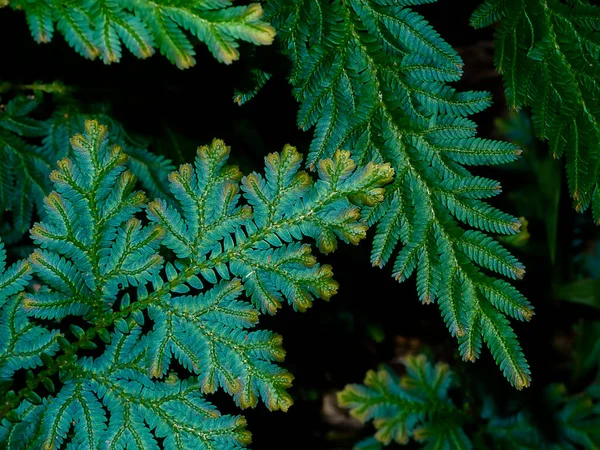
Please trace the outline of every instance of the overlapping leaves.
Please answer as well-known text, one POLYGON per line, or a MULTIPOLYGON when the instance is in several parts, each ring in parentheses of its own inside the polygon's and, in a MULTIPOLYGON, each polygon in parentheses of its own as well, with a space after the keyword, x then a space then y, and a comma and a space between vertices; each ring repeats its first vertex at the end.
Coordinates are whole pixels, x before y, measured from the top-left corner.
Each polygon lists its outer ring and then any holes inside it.
POLYGON ((304 129, 315 127, 308 162, 311 167, 340 148, 350 149, 354 159, 363 163, 371 160, 391 162, 397 177, 383 204, 362 210, 367 224, 378 224, 373 246, 372 264, 383 267, 395 254, 394 275, 400 282, 416 272, 418 294, 423 303, 438 302, 447 326, 458 339, 463 359, 473 361, 479 356, 483 338, 509 382, 519 389, 530 383, 529 367, 505 315, 521 320, 529 320, 533 313, 529 303, 510 283, 490 275, 494 272, 513 278, 523 277, 524 267, 487 233, 513 234, 520 228, 520 221, 484 202, 501 191, 497 181, 472 175, 465 167, 507 163, 517 158, 521 151, 511 144, 476 138, 476 125, 466 117, 488 107, 490 96, 482 92, 458 92, 447 84, 460 79, 462 63, 457 53, 410 6, 431 1, 352 0, 340 1, 272 0, 266 14, 273 22, 293 63, 291 81, 300 104, 298 123, 304 129), (465 230, 460 222, 472 229, 465 230))
POLYGON ((127 155, 127 167, 136 177, 146 192, 153 196, 169 197, 167 176, 174 168, 172 162, 162 156, 150 153, 147 149, 148 143, 128 135, 120 124, 103 113, 90 114, 82 112, 77 104, 70 104, 57 108, 51 116, 44 120, 31 117, 41 102, 41 97, 16 96, 0 110, 0 151, 2 155, 2 169, 0 178, 0 206, 3 210, 11 212, 12 220, 5 221, 0 231, 6 242, 19 240, 32 224, 33 216, 45 217, 44 198, 51 190, 49 176, 52 167, 57 160, 70 156, 71 150, 69 139, 84 128, 85 120, 94 118, 110 125, 114 142, 118 143, 127 155))
POLYGON ((261 19, 263 10, 258 2, 245 6, 232 6, 232 0, 206 0, 191 2, 176 0, 151 1, 145 0, 71 0, 67 1, 47 0, 18 0, 9 2, 10 6, 25 11, 27 22, 33 37, 39 43, 49 42, 52 38, 56 28, 79 54, 89 59, 102 58, 106 64, 120 61, 124 47, 140 59, 152 56, 156 48, 174 64, 181 69, 190 67, 196 64, 194 45, 184 30, 206 45, 216 59, 227 64, 239 58, 239 41, 246 41, 258 45, 269 45, 274 37, 273 29, 261 19))
MULTIPOLYGON (((320 163, 318 182, 298 170, 302 159, 292 146, 266 157, 266 173, 243 176, 236 167, 226 165, 229 149, 219 140, 199 149, 194 166, 185 164, 169 176, 174 200, 157 199, 147 205, 144 193, 134 190, 135 179, 125 166, 127 157, 119 146, 108 147, 106 128, 93 121, 85 122, 85 134, 72 137, 72 157, 62 159, 51 176, 55 190, 45 198, 46 218, 34 226, 31 233, 38 248, 28 260, 42 286, 23 297, 14 297, 20 314, 56 326, 47 336, 48 343, 31 362, 22 360, 20 368, 33 368, 43 363, 45 367, 32 372, 26 388, 8 393, 0 435, 4 444, 54 448, 68 442, 94 449, 107 443, 134 448, 157 448, 160 438, 167 448, 236 448, 250 442, 243 417, 223 416, 201 396, 219 389, 231 394, 240 408, 253 407, 262 399, 269 409, 287 409, 293 401, 286 391, 293 377, 275 363, 284 359, 280 336, 265 330, 254 330, 261 312, 274 313, 284 301, 303 311, 317 298, 329 298, 338 289, 329 266, 318 265, 303 237, 312 237, 323 252, 334 250, 338 239, 355 244, 366 235, 357 204, 374 204, 383 200, 383 186, 394 176, 390 166, 371 164, 358 170, 346 151, 320 163), (62 331, 60 322, 76 317, 86 323, 86 329, 76 325, 62 331), (175 255, 166 262, 159 251, 162 244, 175 255), (78 357, 80 350, 100 351, 96 357, 78 357), (41 385, 54 394, 42 398, 37 388, 41 385), (145 207, 149 223, 138 214, 145 207), (174 359, 182 368, 175 373, 174 359)), ((1 355, 14 370, 17 355, 1 355)))

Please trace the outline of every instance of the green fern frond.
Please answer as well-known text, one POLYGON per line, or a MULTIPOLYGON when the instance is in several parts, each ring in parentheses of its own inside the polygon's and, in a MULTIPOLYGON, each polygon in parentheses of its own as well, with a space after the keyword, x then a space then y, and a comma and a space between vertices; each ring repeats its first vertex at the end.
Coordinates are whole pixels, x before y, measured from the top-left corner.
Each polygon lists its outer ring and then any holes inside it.
POLYGON ((595 222, 600 220, 600 190, 598 186, 600 163, 599 151, 600 133, 600 109, 597 104, 600 91, 600 8, 587 2, 565 2, 558 0, 515 1, 499 0, 487 0, 472 14, 471 23, 477 28, 499 22, 495 35, 495 60, 497 69, 502 73, 508 102, 512 108, 531 108, 535 135, 548 142, 551 153, 556 159, 565 154, 569 189, 576 209, 581 212, 591 206, 595 222))
MULTIPOLYGON (((313 238, 322 252, 334 251, 337 240, 354 243, 365 237, 367 227, 360 222, 359 205, 380 203, 384 186, 394 176, 391 166, 371 164, 358 169, 347 152, 337 152, 333 159, 321 160, 317 182, 299 168, 302 158, 292 147, 267 155, 265 174, 252 173, 244 178, 236 167, 226 165, 229 149, 221 140, 199 149, 194 166, 185 164, 169 176, 173 200, 157 199, 147 205, 144 193, 135 190, 135 178, 126 168, 127 156, 119 146, 108 146, 107 128, 94 121, 85 121, 85 134, 72 137, 72 155, 61 160, 50 176, 55 189, 45 199, 46 217, 31 229, 32 238, 38 247, 28 260, 42 286, 18 302, 22 314, 58 325, 63 318, 78 316, 88 324, 87 330, 73 324, 68 332, 52 335, 51 350, 42 359, 46 369, 33 373, 25 388, 11 394, 1 408, 0 443, 14 442, 18 433, 28 438, 24 444, 39 448, 58 448, 67 440, 87 448, 96 448, 105 441, 140 448, 158 448, 156 438, 163 438, 167 448, 240 448, 250 441, 242 417, 222 416, 201 395, 221 389, 233 396, 240 408, 253 407, 262 399, 270 410, 287 410, 293 401, 286 389, 291 385, 292 375, 275 364, 285 358, 281 337, 267 330, 254 330, 261 312, 274 313, 284 301, 303 312, 315 298, 327 299, 338 290, 330 266, 318 264, 303 237, 313 238), (175 358, 191 378, 180 380, 169 371, 175 358), (77 350, 97 350, 110 343, 99 357, 75 357, 77 350), (159 252, 162 245, 171 250, 175 258, 166 262, 159 252), (42 398, 35 389, 42 383, 52 394, 42 398), (135 215, 146 208, 149 223, 135 215), (149 321, 149 331, 142 333, 142 326, 149 321), (58 371, 58 384, 50 379, 58 371)), ((31 368, 37 361, 20 363, 31 368)), ((5 355, 11 362, 19 356, 5 355)))
POLYGON ((316 1, 300 0, 270 0, 266 15, 275 24, 284 47, 293 64, 291 79, 300 107, 297 124, 304 129, 315 128, 307 163, 311 168, 340 148, 350 149, 354 160, 362 164, 372 160, 390 162, 397 176, 383 203, 363 210, 365 223, 377 226, 371 260, 373 265, 382 267, 395 257, 393 274, 401 282, 416 272, 419 299, 425 303, 438 302, 448 328, 458 338, 463 359, 471 361, 478 357, 483 337, 505 375, 518 390, 530 384, 529 367, 505 315, 528 321, 533 313, 532 306, 512 286, 491 276, 492 271, 511 278, 522 278, 524 267, 491 237, 474 230, 465 230, 459 223, 491 233, 515 234, 521 222, 482 201, 499 193, 501 188, 497 182, 471 175, 466 166, 493 165, 514 161, 522 151, 512 144, 476 138, 476 125, 466 117, 482 110, 490 104, 490 95, 482 92, 458 92, 446 83, 460 79, 463 63, 458 55, 411 6, 431 2, 423 0, 397 1, 383 0, 316 1))
POLYGON ((406 357, 404 362, 407 374, 399 379, 390 371, 386 369, 368 372, 363 385, 349 385, 337 395, 340 406, 350 409, 351 415, 363 423, 372 420, 377 430, 375 437, 377 441, 386 445, 393 441, 402 444, 407 444, 411 437, 423 444, 425 449, 471 449, 471 443, 463 431, 461 421, 462 412, 453 404, 448 395, 452 375, 447 365, 439 363, 434 366, 426 360, 424 355, 406 357))
POLYGON ((43 352, 50 356, 58 350, 57 340, 58 335, 57 331, 49 331, 40 326, 30 322, 23 308, 23 293, 19 294, 29 283, 31 276, 31 268, 27 261, 18 261, 6 269, 6 252, 4 248, 4 244, 0 241, 0 384, 0 392, 5 393, 5 387, 10 384, 14 372, 20 369, 30 369, 42 364, 40 356, 43 352))
POLYGON ((448 396, 451 373, 447 365, 439 363, 435 365, 428 363, 424 355, 406 357, 406 375, 398 379, 390 370, 368 371, 364 385, 348 385, 338 395, 338 404, 349 409, 351 415, 364 423, 372 419, 377 430, 376 435, 357 444, 354 449, 378 449, 394 441, 406 445, 411 437, 423 444, 425 449, 468 449, 472 448, 525 449, 554 449, 597 448, 600 444, 600 389, 597 382, 592 384, 582 392, 574 395, 568 393, 564 385, 552 384, 547 387, 544 395, 535 406, 522 405, 522 397, 515 402, 509 401, 511 414, 505 414, 506 398, 499 402, 477 383, 473 387, 455 383, 452 398, 460 399, 464 409, 457 408, 448 396), (550 413, 543 416, 546 426, 552 429, 552 433, 544 433, 535 413, 542 409, 550 413), (480 414, 473 414, 480 407, 480 414), (469 430, 468 436, 464 430, 469 430))
POLYGON ((0 441, 9 448, 15 448, 25 442, 32 448, 52 449, 61 447, 68 438, 73 445, 83 448, 106 448, 159 449, 157 438, 163 439, 164 448, 177 449, 192 448, 205 449, 228 448, 239 448, 250 442, 250 433, 245 430, 245 420, 240 416, 222 415, 201 396, 196 379, 180 380, 173 376, 161 382, 151 381, 143 364, 143 348, 139 346, 139 328, 130 334, 124 335, 117 331, 111 337, 113 342, 98 359, 82 358, 64 367, 72 376, 68 379, 63 378, 63 385, 53 398, 35 401, 25 400, 16 411, 21 421, 14 424, 4 419, 0 428, 0 441), (108 421, 104 409, 109 413, 108 421))
POLYGON ((205 44, 217 60, 229 64, 239 58, 239 41, 246 41, 258 45, 269 45, 274 37, 273 27, 261 20, 263 13, 259 3, 234 7, 231 0, 188 2, 181 1, 115 0, 70 0, 66 2, 54 0, 19 0, 10 2, 10 6, 24 11, 33 38, 39 43, 51 42, 55 27, 63 35, 70 46, 83 56, 90 59, 101 57, 105 64, 121 61, 124 46, 139 59, 151 56, 156 48, 174 64, 182 70, 196 64, 194 46, 186 31, 205 44))
POLYGON ((147 143, 131 137, 125 130, 122 125, 105 113, 85 113, 79 110, 78 105, 68 105, 63 108, 58 108, 45 123, 46 130, 42 138, 41 152, 50 156, 55 161, 70 156, 70 150, 69 139, 74 135, 83 131, 85 121, 92 119, 105 124, 110 128, 113 141, 120 146, 127 155, 127 169, 132 172, 143 188, 150 196, 168 198, 170 194, 168 187, 168 174, 176 168, 170 160, 161 155, 157 155, 147 150, 147 143))

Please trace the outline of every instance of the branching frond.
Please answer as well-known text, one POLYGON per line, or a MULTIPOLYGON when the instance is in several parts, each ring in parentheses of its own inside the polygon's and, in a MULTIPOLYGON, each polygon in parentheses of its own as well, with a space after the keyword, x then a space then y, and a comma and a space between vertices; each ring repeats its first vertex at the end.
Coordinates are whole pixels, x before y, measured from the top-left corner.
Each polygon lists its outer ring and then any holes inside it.
MULTIPOLYGON (((293 376, 276 364, 285 358, 281 336, 255 328, 261 312, 274 313, 285 301, 302 312, 317 298, 329 299, 337 290, 330 266, 318 264, 304 238, 313 238, 322 252, 334 251, 338 240, 354 243, 365 237, 367 226, 360 222, 360 205, 380 203, 394 172, 389 165, 370 164, 358 169, 346 151, 320 162, 317 182, 300 169, 301 157, 295 149, 287 145, 282 152, 267 155, 265 174, 252 173, 244 178, 236 167, 225 165, 230 149, 217 139, 210 146, 200 147, 194 165, 185 164, 169 176, 173 199, 157 199, 147 204, 144 193, 135 189, 135 178, 126 168, 127 156, 119 146, 108 144, 107 128, 94 121, 85 121, 85 134, 71 138, 72 150, 50 175, 55 190, 45 198, 46 217, 32 228, 31 235, 38 248, 28 260, 42 287, 15 300, 25 315, 53 323, 74 317, 88 324, 87 330, 73 324, 65 334, 44 336, 50 351, 41 359, 46 367, 4 405, 3 443, 15 441, 17 433, 24 433, 33 447, 59 448, 69 436, 72 443, 91 449, 108 442, 116 448, 157 448, 159 438, 167 448, 238 448, 250 441, 241 417, 221 416, 201 395, 221 389, 230 394, 241 408, 254 407, 261 399, 270 410, 287 410, 293 401, 287 391, 293 376), (100 356, 76 358, 77 350, 98 350, 103 343, 110 344, 100 356), (55 394, 42 398, 34 389, 46 379, 55 394), (190 376, 180 380, 170 370, 175 359, 190 376), (168 261, 160 254, 161 245, 171 250, 168 261), (59 386, 49 378, 58 371, 59 386), (138 214, 145 208, 149 222, 138 214), (60 345, 61 352, 51 357, 60 345)), ((23 360, 20 367, 33 367, 40 362, 23 360)))
POLYGON ((424 444, 426 449, 468 449, 472 446, 461 426, 461 411, 453 405, 447 394, 451 380, 451 373, 447 365, 439 363, 434 366, 426 360, 424 355, 406 357, 405 363, 407 374, 399 380, 390 370, 368 371, 363 385, 349 385, 342 391, 338 393, 338 401, 341 407, 349 408, 352 416, 363 422, 372 420, 377 430, 375 437, 377 441, 387 445, 393 441, 406 445, 411 437, 424 444))
POLYGON ((300 107, 297 124, 304 129, 315 128, 307 163, 311 168, 340 148, 348 149, 359 164, 372 160, 392 163, 397 177, 383 204, 362 210, 366 224, 377 225, 371 260, 373 265, 381 267, 394 259, 393 277, 402 282, 416 272, 419 299, 425 303, 438 302, 448 329, 458 338, 463 359, 473 361, 479 356, 482 339, 486 342, 506 377, 518 390, 530 384, 529 367, 505 315, 528 321, 533 313, 532 306, 511 285, 492 276, 492 272, 512 278, 522 278, 524 267, 491 237, 472 228, 490 233, 513 234, 520 228, 520 221, 487 204, 484 200, 500 193, 498 182, 472 175, 465 167, 507 163, 516 159, 522 151, 511 144, 476 138, 476 125, 466 117, 489 106, 490 95, 480 92, 458 92, 447 83, 459 80, 462 72, 462 61, 458 55, 411 6, 431 2, 427 0, 394 1, 384 0, 314 1, 300 0, 270 0, 266 15, 275 25, 293 64, 291 79, 300 107))
POLYGON ((138 58, 148 58, 157 49, 181 70, 196 64, 194 46, 188 34, 204 43, 217 60, 229 64, 239 58, 239 41, 246 41, 258 45, 269 45, 275 36, 272 27, 261 20, 263 13, 260 4, 256 3, 245 6, 232 6, 232 0, 186 2, 182 1, 116 0, 19 0, 10 2, 11 6, 24 11, 33 38, 39 43, 50 42, 56 29, 63 35, 70 46, 83 56, 90 59, 101 58, 107 65, 121 60, 124 46, 138 58))
POLYGON ((3 235, 6 241, 15 239, 26 231, 30 226, 34 209, 41 206, 43 197, 49 190, 48 174, 54 161, 42 153, 36 145, 32 143, 30 138, 38 138, 44 135, 46 129, 44 123, 29 116, 32 111, 39 105, 39 99, 19 96, 0 107, 0 211, 12 211, 13 219, 9 229, 3 230, 3 235))
POLYGON ((59 108, 46 120, 32 119, 30 115, 40 103, 38 98, 19 96, 9 102, 0 112, 0 151, 2 155, 0 177, 0 207, 4 210, 11 211, 13 220, 5 225, 0 231, 6 241, 18 240, 30 228, 33 216, 45 217, 44 198, 51 190, 49 178, 52 166, 57 161, 71 155, 70 137, 83 130, 85 120, 94 118, 108 124, 113 132, 113 140, 121 146, 127 155, 127 167, 135 176, 146 192, 153 196, 170 197, 167 175, 174 169, 172 162, 160 155, 153 154, 146 149, 147 144, 131 138, 119 123, 102 113, 90 114, 81 112, 76 105, 72 104, 59 108))
POLYGON ((424 444, 425 449, 437 449, 460 450, 473 448, 532 449, 552 450, 556 449, 597 448, 600 443, 600 390, 597 382, 590 385, 584 392, 574 395, 568 393, 564 385, 552 384, 547 386, 545 394, 535 405, 522 405, 522 397, 509 402, 511 413, 507 415, 505 411, 506 398, 499 402, 473 378, 463 378, 462 383, 468 382, 469 386, 453 383, 454 391, 452 397, 464 406, 458 409, 448 397, 451 372, 446 364, 439 363, 434 366, 426 360, 424 354, 405 358, 406 374, 399 379, 388 369, 368 372, 363 385, 349 385, 337 395, 340 406, 350 409, 351 415, 364 423, 372 419, 377 431, 374 437, 358 443, 354 449, 378 449, 394 441, 406 445, 411 437, 424 444), (481 404, 481 414, 473 414, 473 408, 481 404), (546 426, 553 433, 543 433, 546 426), (541 418, 545 421, 543 428, 540 422, 541 418), (546 414, 538 416, 543 409, 546 414), (464 430, 469 430, 468 436, 464 430))

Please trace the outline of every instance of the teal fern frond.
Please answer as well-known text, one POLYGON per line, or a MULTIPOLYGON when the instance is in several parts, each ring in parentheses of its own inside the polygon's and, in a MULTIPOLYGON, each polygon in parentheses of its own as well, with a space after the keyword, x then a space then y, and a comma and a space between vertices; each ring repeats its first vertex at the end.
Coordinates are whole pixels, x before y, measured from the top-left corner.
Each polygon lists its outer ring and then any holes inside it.
POLYGON ((27 316, 22 306, 24 297, 21 291, 28 285, 31 278, 31 265, 26 261, 19 261, 6 268, 6 252, 4 248, 4 244, 0 241, 0 385, 9 383, 15 371, 22 369, 29 369, 41 365, 40 354, 53 355, 58 349, 57 339, 58 333, 54 331, 50 331, 31 322, 27 316))
POLYGON ((531 108, 535 135, 548 142, 550 151, 556 159, 565 154, 568 183, 576 210, 583 211, 591 206, 595 222, 600 222, 600 190, 598 186, 600 163, 599 151, 600 133, 600 111, 598 100, 600 92, 600 8, 588 1, 568 2, 556 0, 515 1, 487 0, 472 14, 471 23, 476 29, 499 22, 495 32, 495 65, 503 76, 508 104, 514 108, 531 108))
POLYGON ((163 156, 152 153, 147 148, 149 144, 145 140, 129 135, 122 125, 105 113, 89 113, 81 111, 77 103, 56 109, 50 118, 43 122, 46 128, 42 140, 40 152, 49 155, 54 162, 69 156, 71 151, 69 140, 72 136, 83 131, 85 121, 92 119, 107 125, 110 129, 113 142, 119 145, 128 157, 126 162, 127 168, 136 178, 143 188, 150 196, 168 198, 170 194, 168 187, 168 174, 175 169, 173 163, 163 156))
POLYGON ((292 375, 277 365, 285 356, 280 336, 266 330, 254 330, 261 312, 273 313, 286 301, 299 311, 309 307, 315 297, 327 299, 338 290, 329 265, 319 265, 304 237, 313 238, 322 252, 334 251, 337 240, 356 243, 365 236, 367 227, 360 222, 359 205, 381 202, 384 186, 394 175, 389 165, 371 164, 358 170, 347 152, 339 152, 331 159, 321 161, 317 182, 299 168, 302 157, 291 147, 267 156, 265 174, 252 173, 244 178, 236 167, 226 165, 229 149, 221 140, 199 149, 194 165, 185 164, 169 176, 173 199, 157 199, 147 204, 145 193, 135 190, 135 178, 126 168, 127 156, 119 146, 108 146, 107 128, 94 121, 85 121, 85 134, 71 138, 73 150, 50 175, 55 190, 45 198, 46 216, 30 230, 37 248, 28 263, 42 286, 20 297, 20 308, 27 317, 54 325, 56 356, 49 352, 40 358, 45 368, 32 372, 25 388, 7 392, 1 411, 0 443, 20 442, 38 448, 58 448, 67 440, 87 448, 97 448, 106 441, 141 449, 158 448, 157 439, 164 439, 165 448, 239 448, 250 442, 243 417, 222 415, 202 397, 220 388, 231 395, 240 408, 254 407, 261 399, 270 410, 287 410, 293 401, 286 389, 291 385, 292 375), (76 318, 86 324, 86 329, 74 324, 62 331, 61 321, 76 318), (100 357, 78 356, 81 350, 100 352, 100 357), (40 395, 39 386, 54 394, 40 395), (145 209, 149 221, 138 216, 145 209), (180 364, 176 375, 173 360, 180 364))
POLYGON ((127 155, 127 167, 135 176, 145 191, 154 197, 159 196, 169 199, 168 174, 175 169, 172 162, 163 156, 154 154, 147 150, 148 143, 135 139, 128 135, 119 123, 103 113, 83 113, 77 104, 70 104, 57 108, 48 119, 35 119, 30 116, 41 103, 41 98, 30 98, 23 96, 17 96, 5 105, 0 111, 0 152, 2 152, 2 166, 0 185, 0 207, 4 210, 11 211, 13 220, 5 223, 0 232, 7 243, 20 239, 29 228, 35 215, 45 217, 44 198, 51 190, 49 179, 51 168, 56 161, 71 155, 71 148, 69 142, 70 137, 83 130, 85 120, 93 118, 109 125, 112 131, 113 140, 122 147, 127 155))
POLYGON ((377 431, 375 435, 376 441, 387 445, 393 441, 402 444, 407 444, 411 437, 423 444, 425 449, 467 449, 472 447, 462 428, 461 418, 463 413, 453 404, 448 395, 452 374, 446 364, 439 363, 434 365, 427 361, 424 355, 410 356, 405 359, 406 375, 400 379, 388 369, 368 372, 363 385, 349 385, 342 391, 338 393, 338 402, 341 406, 349 409, 352 416, 364 423, 372 419, 377 431))
POLYGON ((263 14, 260 4, 256 3, 245 6, 232 6, 232 0, 188 2, 177 0, 156 1, 140 0, 71 0, 67 2, 52 0, 10 0, 9 6, 24 11, 33 38, 39 43, 50 42, 56 29, 63 35, 70 46, 83 56, 90 59, 101 58, 107 65, 121 60, 124 46, 139 59, 151 56, 156 48, 181 70, 196 64, 194 46, 185 31, 206 45, 217 60, 229 64, 239 58, 239 41, 246 41, 258 45, 269 45, 275 36, 272 27, 261 19, 263 14))
POLYGON ((357 444, 354 449, 376 449, 393 441, 406 445, 411 437, 423 444, 425 449, 467 449, 474 448, 523 449, 556 449, 597 448, 600 444, 600 389, 597 381, 578 394, 570 394, 564 385, 552 384, 546 387, 542 408, 548 411, 546 427, 552 429, 552 435, 546 435, 530 408, 515 403, 511 408, 514 412, 507 415, 487 390, 464 385, 458 380, 451 382, 452 373, 446 364, 438 363, 434 365, 427 361, 424 355, 408 356, 405 361, 406 374, 399 378, 388 369, 368 372, 363 385, 348 385, 338 395, 338 404, 350 410, 351 415, 364 423, 372 419, 377 431, 374 436, 357 444), (447 394, 451 383, 454 389, 453 398, 463 402, 463 409, 457 408, 447 394), (479 404, 481 408, 481 415, 475 414, 479 404))
POLYGON ((72 436, 71 443, 82 448, 106 448, 159 449, 157 438, 164 439, 162 448, 177 449, 192 448, 205 449, 228 448, 239 448, 250 442, 250 434, 245 428, 246 421, 242 416, 221 415, 216 408, 205 400, 199 391, 197 382, 192 378, 183 381, 172 377, 160 382, 151 380, 143 364, 143 349, 138 345, 139 329, 127 335, 117 332, 112 335, 112 342, 100 358, 82 358, 62 368, 71 376, 67 379, 63 375, 62 386, 52 399, 32 399, 24 401, 15 411, 19 419, 13 423, 5 419, 0 427, 0 441, 8 448, 22 448, 23 442, 31 448, 58 449, 72 436), (104 409, 109 413, 108 421, 104 409))
POLYGON ((490 104, 490 95, 482 92, 458 92, 447 83, 460 80, 463 63, 458 55, 411 6, 431 2, 427 0, 310 1, 302 0, 271 0, 265 13, 274 24, 293 65, 291 81, 300 104, 298 123, 302 129, 315 128, 307 163, 312 167, 339 148, 349 149, 357 162, 384 161, 392 164, 397 176, 383 203, 363 209, 363 218, 368 225, 377 224, 371 259, 373 265, 381 267, 394 258, 393 274, 399 282, 415 273, 419 298, 424 303, 437 302, 448 327, 459 342, 461 355, 465 360, 474 361, 480 354, 483 339, 508 380, 518 389, 530 385, 530 371, 520 346, 506 316, 527 321, 534 315, 531 305, 510 283, 491 275, 495 273, 517 280, 524 275, 524 266, 488 234, 515 234, 520 226, 519 220, 484 202, 502 191, 499 182, 470 174, 466 166, 494 165, 514 161, 522 151, 514 145, 475 137, 477 125, 466 117, 482 110, 490 104))

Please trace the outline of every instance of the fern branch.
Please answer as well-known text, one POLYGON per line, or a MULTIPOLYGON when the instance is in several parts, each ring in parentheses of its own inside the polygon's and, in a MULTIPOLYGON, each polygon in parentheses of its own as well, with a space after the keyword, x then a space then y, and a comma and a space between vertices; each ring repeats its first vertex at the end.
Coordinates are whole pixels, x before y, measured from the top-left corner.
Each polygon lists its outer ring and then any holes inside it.
POLYGON ((300 104, 298 123, 304 129, 315 128, 308 158, 309 168, 334 153, 337 148, 349 148, 356 162, 365 163, 370 160, 391 162, 397 178, 383 205, 363 209, 363 218, 370 225, 378 224, 371 259, 373 265, 383 266, 396 254, 394 277, 401 282, 416 271, 419 296, 424 303, 438 302, 449 329, 458 339, 464 360, 474 360, 478 355, 479 342, 484 338, 509 381, 519 389, 529 385, 530 373, 521 349, 503 314, 498 314, 496 308, 519 319, 529 319, 533 313, 530 304, 507 283, 500 284, 487 270, 518 278, 524 275, 524 267, 491 237, 464 230, 457 222, 492 233, 514 234, 520 227, 519 221, 479 200, 499 193, 499 183, 472 176, 465 166, 501 164, 515 160, 521 151, 511 144, 475 138, 476 125, 464 117, 480 111, 490 104, 489 94, 479 92, 457 92, 446 83, 460 78, 462 63, 458 55, 422 18, 408 7, 425 1, 390 1, 386 0, 317 2, 300 0, 271 0, 266 15, 274 23, 293 62, 291 81, 300 104), (491 301, 486 294, 488 286, 505 293, 491 301), (473 236, 482 245, 477 249, 466 244, 473 236), (514 308, 507 307, 500 298, 511 298, 514 308))
POLYGON ((473 13, 471 24, 478 28, 499 22, 495 35, 496 47, 495 62, 504 79, 508 102, 514 108, 530 107, 532 111, 532 120, 536 136, 548 142, 551 153, 556 158, 566 155, 566 166, 569 188, 577 211, 583 211, 591 206, 595 222, 600 220, 600 191, 598 187, 600 164, 598 145, 600 138, 600 111, 598 107, 600 38, 598 27, 600 23, 600 8, 587 2, 566 4, 559 0, 514 1, 496 0, 487 0, 473 13))
MULTIPOLYGON (((314 238, 322 251, 333 251, 337 239, 355 243, 366 235, 366 225, 359 223, 359 210, 348 198, 359 204, 375 204, 383 199, 383 187, 394 175, 389 165, 371 165, 357 169, 347 152, 339 152, 333 159, 321 161, 319 181, 313 182, 299 167, 302 159, 292 146, 267 156, 265 176, 254 173, 243 178, 237 168, 225 165, 229 150, 221 140, 200 148, 194 166, 184 165, 170 176, 173 200, 156 200, 146 205, 145 195, 134 190, 134 178, 125 168, 127 157, 121 148, 107 145, 107 128, 87 120, 84 135, 73 136, 71 157, 62 159, 50 176, 56 190, 46 197, 47 218, 32 228, 31 235, 39 247, 28 260, 44 287, 26 295, 21 308, 28 316, 56 320, 78 315, 90 324, 86 330, 75 326, 55 340, 62 352, 42 358, 46 368, 38 372, 23 390, 12 393, 0 413, 12 423, 29 422, 31 446, 60 446, 73 423, 73 440, 93 448, 108 438, 139 448, 156 448, 156 437, 163 438, 170 448, 216 448, 242 446, 250 440, 241 417, 221 416, 201 396, 221 388, 230 394, 241 408, 255 406, 261 398, 269 409, 287 409, 293 401, 286 391, 293 377, 274 363, 285 358, 280 336, 264 330, 254 330, 261 310, 274 313, 279 304, 267 302, 265 298, 285 300, 301 311, 310 306, 314 297, 328 298, 338 290, 330 267, 318 265, 307 244, 300 244, 304 236, 314 238), (35 389, 58 372, 60 383, 54 395, 41 399, 35 389), (98 339, 111 344, 99 358, 74 358, 79 349, 98 349, 98 339), (178 380, 168 372, 173 357, 192 375, 186 380, 178 380), (177 258, 166 263, 159 254, 161 244, 171 249, 177 258), (146 225, 134 215, 144 207, 151 222, 146 225), (142 325, 150 319, 150 331, 141 335, 142 325), (240 181, 247 204, 241 206, 240 181), (243 292, 252 302, 237 299, 243 292), (104 408, 111 414, 107 421, 104 408), (30 403, 42 405, 36 410, 30 403)), ((4 423, 4 442, 12 440, 23 427, 4 423)))
POLYGON ((229 64, 239 58, 238 46, 240 41, 246 41, 258 45, 267 45, 272 42, 274 35, 273 27, 261 20, 263 13, 260 4, 233 7, 230 0, 219 2, 179 2, 140 0, 71 0, 64 2, 55 0, 11 1, 10 6, 24 11, 33 37, 38 43, 50 42, 54 33, 54 25, 63 34, 69 45, 86 58, 93 59, 100 56, 106 64, 118 62, 121 58, 123 45, 138 58, 146 58, 152 55, 156 48, 181 70, 196 64, 194 46, 185 32, 186 30, 205 44, 218 61, 229 64))

